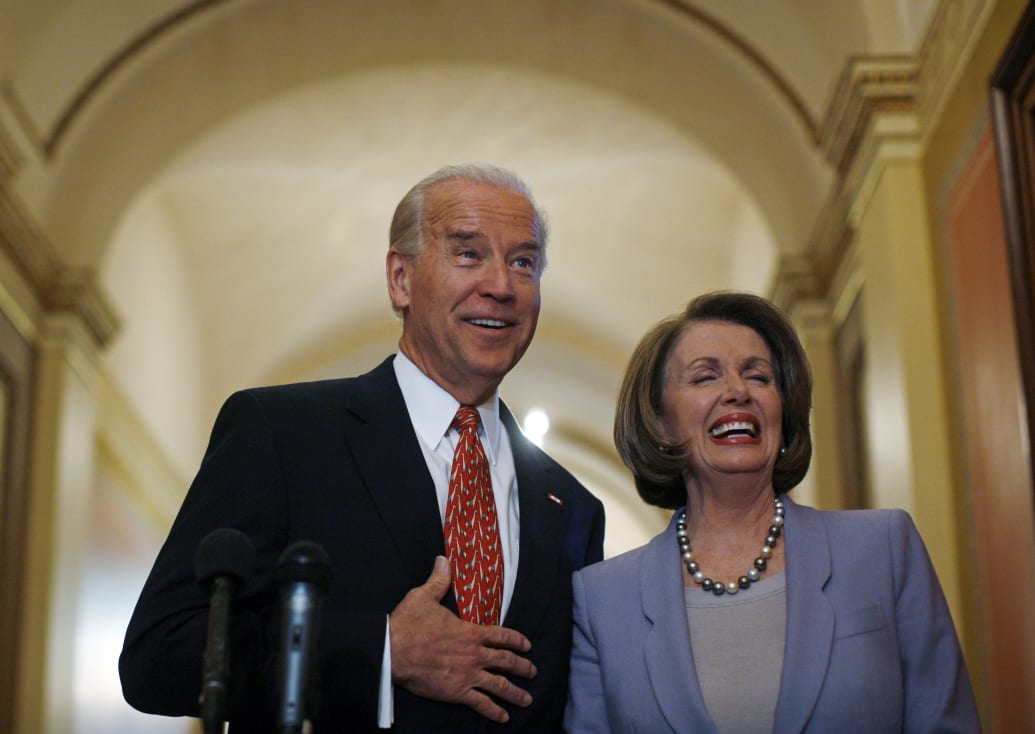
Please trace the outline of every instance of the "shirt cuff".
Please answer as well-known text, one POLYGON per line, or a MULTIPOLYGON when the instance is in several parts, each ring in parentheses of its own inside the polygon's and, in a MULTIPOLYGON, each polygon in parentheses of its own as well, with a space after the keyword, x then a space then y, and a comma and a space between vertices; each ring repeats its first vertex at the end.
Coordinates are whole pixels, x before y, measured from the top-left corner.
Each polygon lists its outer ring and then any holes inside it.
POLYGON ((391 655, 389 622, 386 617, 385 639, 379 687, 378 710, 378 727, 382 729, 391 728, 394 722, 394 703, 391 673, 391 655))

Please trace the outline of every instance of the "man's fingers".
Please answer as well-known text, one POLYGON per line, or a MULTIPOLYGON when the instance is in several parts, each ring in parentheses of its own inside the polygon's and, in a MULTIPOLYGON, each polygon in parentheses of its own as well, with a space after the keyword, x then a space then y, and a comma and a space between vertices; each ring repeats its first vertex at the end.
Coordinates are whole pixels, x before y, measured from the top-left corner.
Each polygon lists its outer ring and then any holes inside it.
POLYGON ((500 649, 484 648, 484 669, 530 679, 538 673, 534 664, 528 659, 507 650, 500 649))
POLYGON ((509 716, 505 709, 498 705, 487 693, 510 704, 523 708, 528 707, 532 702, 532 697, 528 692, 514 685, 501 675, 486 674, 475 688, 470 689, 460 702, 484 717, 498 723, 504 723, 509 720, 509 716))
POLYGON ((518 652, 528 652, 531 648, 531 643, 524 635, 517 631, 506 627, 495 626, 493 627, 482 627, 483 635, 482 643, 487 647, 511 650, 518 652))
POLYGON ((436 602, 441 601, 450 587, 451 583, 451 570, 447 559, 443 556, 437 556, 435 560, 432 572, 423 586, 433 597, 436 602))
POLYGON ((532 679, 537 673, 535 665, 524 656, 531 648, 530 640, 517 631, 497 626, 485 627, 462 621, 439 603, 452 584, 448 560, 441 556, 436 559, 432 572, 424 584, 411 590, 390 615, 389 628, 391 640, 393 682, 417 695, 440 701, 462 703, 489 720, 502 723, 510 719, 503 705, 526 707, 533 701, 530 694, 506 677, 532 679))
POLYGON ((468 707, 485 718, 498 723, 505 723, 509 720, 509 716, 505 709, 501 707, 484 694, 480 693, 475 689, 470 689, 465 696, 461 698, 458 702, 468 707))
POLYGON ((525 690, 515 685, 505 677, 489 673, 485 673, 477 685, 479 689, 493 696, 506 702, 523 708, 529 706, 532 702, 532 696, 525 690))

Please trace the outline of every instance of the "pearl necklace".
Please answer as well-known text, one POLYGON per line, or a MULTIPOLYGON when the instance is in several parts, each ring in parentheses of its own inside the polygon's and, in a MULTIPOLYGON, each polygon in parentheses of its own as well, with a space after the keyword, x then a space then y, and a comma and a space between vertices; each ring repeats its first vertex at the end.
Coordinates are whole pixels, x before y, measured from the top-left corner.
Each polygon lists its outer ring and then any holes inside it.
POLYGON ((775 500, 775 511, 759 557, 754 560, 753 566, 747 573, 736 580, 724 584, 720 581, 714 581, 704 575, 694 557, 687 534, 686 509, 682 510, 676 522, 676 535, 682 560, 695 583, 699 584, 704 591, 710 591, 719 597, 725 593, 734 594, 741 589, 747 589, 753 583, 759 580, 762 571, 766 570, 768 560, 771 556, 781 534, 785 515, 784 502, 778 495, 775 500))

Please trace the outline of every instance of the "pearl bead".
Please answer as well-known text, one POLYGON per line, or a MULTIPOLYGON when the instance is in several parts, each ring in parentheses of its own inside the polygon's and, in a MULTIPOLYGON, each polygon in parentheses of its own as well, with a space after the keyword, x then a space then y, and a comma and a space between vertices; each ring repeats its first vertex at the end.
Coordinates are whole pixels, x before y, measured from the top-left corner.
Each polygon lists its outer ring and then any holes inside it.
POLYGON ((761 575, 757 568, 752 568, 746 573, 749 580, 753 582, 758 581, 761 575))
POLYGON ((695 582, 699 584, 703 584, 703 581, 707 579, 702 571, 698 571, 693 574, 693 578, 695 582))
POLYGON ((699 569, 699 565, 694 561, 690 561, 692 562, 686 563, 688 571, 692 574, 696 573, 699 569))
POLYGON ((727 593, 732 594, 736 594, 740 587, 737 582, 732 581, 725 584, 727 593))
POLYGON ((784 519, 782 515, 778 515, 773 518, 773 525, 777 527, 782 527, 784 523, 784 519))
POLYGON ((752 582, 748 576, 741 576, 736 582, 740 589, 748 589, 752 582))
POLYGON ((768 559, 772 556, 773 550, 768 546, 762 546, 760 554, 762 558, 768 559))

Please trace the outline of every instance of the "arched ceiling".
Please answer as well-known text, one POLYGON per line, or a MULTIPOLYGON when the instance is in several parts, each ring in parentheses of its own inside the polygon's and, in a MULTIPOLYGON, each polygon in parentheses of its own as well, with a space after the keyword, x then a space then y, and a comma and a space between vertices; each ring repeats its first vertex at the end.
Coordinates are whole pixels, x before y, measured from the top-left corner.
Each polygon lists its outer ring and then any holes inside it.
POLYGON ((553 230, 540 330, 526 358, 505 384, 504 395, 519 414, 535 404, 549 410, 555 426, 548 449, 605 491, 628 494, 628 483, 610 448, 611 407, 624 362, 643 330, 700 291, 729 286, 766 292, 780 256, 802 252, 835 178, 815 142, 836 82, 850 55, 914 53, 936 0, 523 0, 200 0, 140 0, 105 16, 92 1, 0 2, 0 63, 4 71, 3 120, 28 151, 15 185, 66 262, 96 266, 126 324, 106 360, 116 380, 179 466, 193 472, 215 409, 229 391, 250 384, 338 375, 368 368, 394 348, 399 329, 389 308, 382 274, 388 222, 397 199, 418 179, 444 163, 485 159, 511 167, 525 178, 550 216, 553 230))

